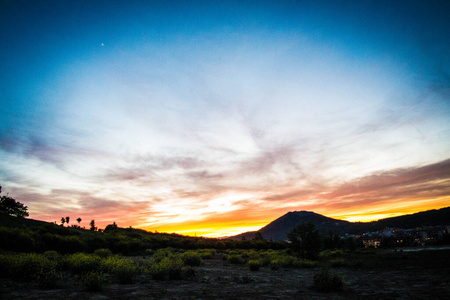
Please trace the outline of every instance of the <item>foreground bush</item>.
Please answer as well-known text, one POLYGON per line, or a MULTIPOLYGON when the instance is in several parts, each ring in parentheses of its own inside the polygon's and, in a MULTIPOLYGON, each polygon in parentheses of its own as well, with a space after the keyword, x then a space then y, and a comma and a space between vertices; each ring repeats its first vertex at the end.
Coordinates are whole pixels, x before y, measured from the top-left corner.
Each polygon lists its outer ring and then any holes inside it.
POLYGON ((106 258, 113 255, 112 251, 109 249, 101 248, 103 249, 96 249, 94 252, 94 254, 102 258, 106 258))
POLYGON ((57 259, 49 259, 47 254, 25 253, 20 253, 18 254, 6 254, 0 255, 0 269, 2 270, 1 275, 6 278, 12 278, 27 282, 32 281, 37 282, 41 288, 52 288, 57 286, 59 280, 63 277, 60 271, 61 267, 57 259))
POLYGON ((147 270, 151 275, 153 279, 160 280, 166 280, 181 279, 184 265, 182 261, 179 257, 165 257, 158 261, 156 260, 151 262, 147 269, 147 270))
POLYGON ((97 291, 101 290, 103 284, 107 281, 102 273, 95 271, 91 271, 81 276, 80 279, 81 283, 85 286, 87 290, 92 291, 97 291))
POLYGON ((245 260, 241 255, 236 254, 232 254, 227 257, 227 261, 230 263, 235 264, 245 264, 246 261, 245 260))
POLYGON ((253 271, 258 271, 262 265, 262 262, 258 260, 251 260, 247 263, 248 265, 250 270, 253 271))
POLYGON ((343 278, 338 274, 332 272, 328 269, 322 269, 320 272, 314 275, 313 283, 311 287, 314 290, 322 292, 327 292, 340 291, 344 290, 345 286, 345 282, 343 278))
POLYGON ((125 259, 114 256, 112 256, 102 261, 102 269, 109 273, 115 278, 122 284, 126 284, 133 283, 136 276, 140 273, 140 269, 138 265, 134 261, 130 259, 125 259))
POLYGON ((199 266, 203 263, 201 255, 193 251, 186 251, 185 253, 181 254, 181 258, 184 264, 190 266, 199 266))
POLYGON ((71 271, 73 274, 82 275, 90 272, 99 271, 100 267, 100 261, 98 257, 97 256, 83 253, 75 253, 77 254, 70 255, 67 260, 68 267, 71 271))

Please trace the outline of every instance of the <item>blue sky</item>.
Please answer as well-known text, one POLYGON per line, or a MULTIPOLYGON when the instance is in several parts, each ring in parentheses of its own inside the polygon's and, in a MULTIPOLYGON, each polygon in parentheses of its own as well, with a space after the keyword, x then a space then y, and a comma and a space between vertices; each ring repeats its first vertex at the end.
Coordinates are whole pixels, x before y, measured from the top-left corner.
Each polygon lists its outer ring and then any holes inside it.
POLYGON ((28 205, 32 218, 53 221, 67 215, 85 220, 96 219, 101 227, 115 220, 120 225, 211 236, 225 235, 258 228, 285 213, 294 210, 311 210, 330 216, 352 220, 367 220, 445 206, 449 204, 450 112, 449 4, 444 2, 398 1, 321 1, 310 3, 302 1, 56 1, 3 1, 1 5, 0 92, 0 185, 18 200, 28 205))

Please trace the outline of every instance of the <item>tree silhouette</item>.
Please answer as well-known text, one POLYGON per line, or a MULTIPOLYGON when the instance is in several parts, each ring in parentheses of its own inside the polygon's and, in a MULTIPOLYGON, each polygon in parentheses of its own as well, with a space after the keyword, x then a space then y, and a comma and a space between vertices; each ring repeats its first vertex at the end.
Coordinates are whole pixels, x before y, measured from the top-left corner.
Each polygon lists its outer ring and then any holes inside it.
POLYGON ((308 258, 315 259, 317 258, 322 246, 322 239, 319 231, 313 223, 301 223, 295 227, 288 233, 287 238, 292 242, 292 246, 293 250, 297 251, 302 255, 308 258))
MULTIPOLYGON (((0 213, 16 217, 28 217, 29 215, 27 211, 28 210, 27 206, 23 205, 22 203, 18 202, 7 194, 8 195, 1 196, 0 199, 0 213)), ((1 186, 0 188, 0 193, 1 191, 1 186)))
POLYGON ((68 215, 66 218, 66 223, 68 227, 70 219, 70 218, 68 215))
POLYGON ((77 220, 78 223, 79 225, 82 220, 79 216, 79 218, 77 218, 77 220))
POLYGON ((91 220, 90 225, 90 230, 93 231, 97 230, 97 227, 95 227, 95 220, 91 220))
POLYGON ((61 220, 61 224, 63 227, 66 221, 65 217, 62 217, 61 220))
POLYGON ((257 241, 258 240, 264 240, 263 236, 262 235, 259 231, 256 231, 254 236, 253 240, 257 241))

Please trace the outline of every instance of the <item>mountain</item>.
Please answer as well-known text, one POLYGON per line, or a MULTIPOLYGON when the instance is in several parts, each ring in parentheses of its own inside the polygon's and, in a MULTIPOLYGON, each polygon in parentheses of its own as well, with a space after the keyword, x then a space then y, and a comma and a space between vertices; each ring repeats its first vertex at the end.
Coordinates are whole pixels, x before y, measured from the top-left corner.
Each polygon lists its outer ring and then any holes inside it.
MULTIPOLYGON (((286 240, 287 233, 291 231, 298 224, 311 222, 319 229, 324 232, 331 232, 335 234, 360 234, 365 232, 381 230, 387 227, 403 228, 405 229, 426 226, 450 225, 450 207, 437 210, 431 210, 403 216, 393 217, 365 223, 359 222, 352 222, 330 218, 310 211, 299 211, 289 212, 281 217, 273 221, 264 227, 258 230, 265 240, 286 240)), ((254 238, 256 231, 246 232, 229 238, 238 241, 243 238, 250 239, 254 238)))

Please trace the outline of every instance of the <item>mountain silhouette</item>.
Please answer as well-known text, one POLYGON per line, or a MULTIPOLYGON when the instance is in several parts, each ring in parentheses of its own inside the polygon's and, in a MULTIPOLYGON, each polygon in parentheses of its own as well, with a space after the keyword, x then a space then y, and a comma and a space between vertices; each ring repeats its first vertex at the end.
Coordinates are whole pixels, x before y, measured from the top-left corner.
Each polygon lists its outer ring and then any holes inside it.
MULTIPOLYGON (((265 240, 286 240, 289 232, 297 225, 303 223, 312 223, 322 232, 342 235, 346 233, 351 234, 361 234, 365 232, 381 230, 387 227, 400 228, 406 229, 427 226, 450 225, 450 207, 440 209, 426 211, 413 214, 381 219, 377 221, 367 222, 352 222, 330 218, 310 211, 297 211, 289 212, 258 230, 265 240)), ((253 239, 255 235, 256 231, 250 231, 229 238, 234 240, 247 239, 253 239)))

